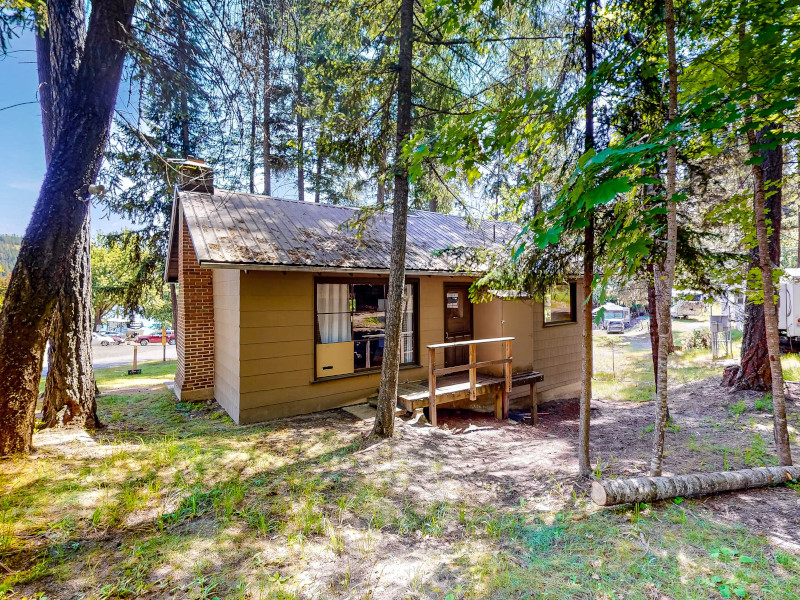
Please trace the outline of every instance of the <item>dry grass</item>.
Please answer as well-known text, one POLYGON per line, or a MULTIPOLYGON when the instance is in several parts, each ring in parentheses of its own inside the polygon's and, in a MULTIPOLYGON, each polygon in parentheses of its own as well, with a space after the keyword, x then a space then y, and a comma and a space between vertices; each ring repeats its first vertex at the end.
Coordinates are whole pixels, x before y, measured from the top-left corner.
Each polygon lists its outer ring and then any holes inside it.
MULTIPOLYGON (((173 396, 152 380, 169 377, 168 367, 155 364, 139 377, 122 376, 121 369, 100 372, 102 387, 113 390, 99 399, 101 418, 110 426, 88 436, 56 431, 37 433, 37 454, 0 462, 0 597, 93 598, 499 598, 797 598, 800 582, 799 546, 738 520, 737 502, 771 523, 778 517, 765 497, 789 506, 800 497, 789 488, 733 500, 716 508, 700 500, 598 511, 586 500, 586 486, 575 480, 571 417, 548 416, 539 430, 476 420, 473 428, 457 433, 400 423, 394 441, 366 449, 361 438, 370 426, 338 410, 256 426, 236 427, 216 405, 175 403, 173 396), (137 393, 112 393, 133 387, 137 393)), ((668 450, 696 458, 695 469, 720 456, 730 428, 746 428, 751 443, 725 453, 725 460, 756 463, 770 458, 761 427, 769 419, 762 409, 749 419, 750 403, 742 414, 720 406, 720 427, 692 426, 687 417, 668 450)), ((636 471, 630 456, 602 448, 597 474, 616 476, 636 471)), ((613 436, 614 427, 630 427, 618 418, 632 404, 603 404, 596 431, 613 436)))

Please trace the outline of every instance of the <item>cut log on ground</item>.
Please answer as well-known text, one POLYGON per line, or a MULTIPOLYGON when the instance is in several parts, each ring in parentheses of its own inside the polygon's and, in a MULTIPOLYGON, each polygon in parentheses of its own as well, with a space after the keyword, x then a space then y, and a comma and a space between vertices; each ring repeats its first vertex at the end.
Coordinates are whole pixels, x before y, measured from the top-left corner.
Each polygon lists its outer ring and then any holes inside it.
POLYGON ((782 466, 780 467, 769 467, 723 472, 699 473, 666 477, 642 477, 627 479, 594 481, 592 485, 591 497, 594 502, 602 507, 628 503, 649 502, 679 497, 697 496, 780 484, 800 479, 800 466, 782 466))

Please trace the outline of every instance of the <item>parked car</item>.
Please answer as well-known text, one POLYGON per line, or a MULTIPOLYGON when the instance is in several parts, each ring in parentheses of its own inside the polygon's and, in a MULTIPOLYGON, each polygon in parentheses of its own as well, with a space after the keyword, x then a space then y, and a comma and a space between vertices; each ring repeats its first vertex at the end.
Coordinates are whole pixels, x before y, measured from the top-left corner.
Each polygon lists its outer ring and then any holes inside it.
MULTIPOLYGON (((150 332, 146 332, 138 335, 134 338, 134 342, 144 346, 148 345, 150 343, 156 343, 160 344, 162 340, 162 335, 161 331, 152 331, 150 332)), ((168 329, 166 333, 167 337, 167 343, 170 345, 176 345, 174 331, 168 329)))
POLYGON ((115 345, 119 345, 125 342, 125 338, 115 333, 103 332, 99 332, 101 338, 99 343, 103 346, 115 345))
POLYGON ((607 321, 606 326, 606 330, 608 334, 617 333, 624 334, 625 330, 625 324, 623 320, 615 319, 607 321))

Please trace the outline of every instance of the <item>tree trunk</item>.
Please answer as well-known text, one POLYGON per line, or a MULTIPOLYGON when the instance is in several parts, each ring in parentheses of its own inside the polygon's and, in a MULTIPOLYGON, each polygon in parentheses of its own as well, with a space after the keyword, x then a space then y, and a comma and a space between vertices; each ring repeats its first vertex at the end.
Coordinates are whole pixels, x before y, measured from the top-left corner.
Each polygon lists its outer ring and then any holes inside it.
MULTIPOLYGON (((741 352, 740 368, 735 383, 735 390, 745 390, 766 391, 772 387, 772 379, 767 342, 763 303, 755 303, 752 298, 748 297, 745 308, 745 320, 741 352)), ((769 236, 769 255, 772 264, 779 265, 781 259, 780 236, 782 220, 782 194, 780 184, 782 179, 783 165, 782 147, 760 151, 764 161, 761 166, 763 186, 770 182, 778 182, 769 188, 770 195, 764 198, 765 208, 769 216, 771 229, 769 236)), ((750 268, 754 269, 760 266, 759 250, 757 246, 750 251, 750 268)), ((769 132, 763 131, 758 133, 754 139, 761 139, 769 132)))
POLYGON ((255 174, 256 162, 255 158, 256 138, 256 112, 257 108, 256 103, 256 96, 254 95, 251 104, 251 123, 249 145, 249 162, 248 166, 249 170, 249 192, 253 195, 255 192, 255 174))
POLYGON ((535 217, 542 212, 542 205, 541 186, 541 182, 536 182, 533 189, 532 204, 532 216, 535 217))
MULTIPOLYGON (((324 161, 324 157, 319 138, 317 139, 316 150, 317 154, 316 161, 315 186, 315 198, 314 200, 317 205, 320 201, 320 190, 322 178, 322 169, 324 161)), ((323 130, 321 127, 319 137, 323 135, 323 130)))
POLYGON ((181 131, 181 153, 183 158, 187 159, 191 153, 189 119, 188 95, 187 86, 189 81, 187 67, 187 49, 185 13, 184 6, 184 0, 178 0, 177 5, 177 23, 178 27, 177 38, 178 45, 177 60, 177 64, 180 77, 179 93, 180 109, 181 113, 180 117, 181 131))
POLYGON ((438 202, 436 198, 430 198, 429 201, 429 205, 428 210, 431 212, 438 212, 438 202))
MULTIPOLYGON (((583 303, 582 368, 579 425, 579 453, 579 475, 587 477, 591 474, 590 455, 589 447, 593 365, 593 316, 592 289, 594 273, 594 215, 592 210, 588 216, 589 222, 584 231, 583 285, 584 305, 583 303)), ((585 72, 587 80, 591 77, 594 69, 593 26, 593 0, 585 0, 585 19, 583 36, 585 59, 585 72)), ((594 122, 593 115, 594 103, 592 95, 585 106, 585 152, 594 149, 594 122)))
POLYGON ((71 252, 84 227, 90 202, 89 186, 96 180, 108 135, 118 89, 135 0, 109 0, 93 4, 84 50, 73 88, 65 104, 62 129, 71 135, 57 135, 39 196, 23 240, 0 317, 0 455, 30 451, 39 381, 47 329, 55 306, 69 274, 71 252))
MULTIPOLYGON (((667 231, 665 255, 660 268, 656 270, 656 281, 658 324, 659 330, 656 415, 650 471, 651 476, 661 476, 663 457, 665 428, 668 416, 668 359, 671 339, 670 322, 670 309, 676 258, 677 226, 677 208, 675 203, 677 150, 674 138, 667 149, 667 171, 666 192, 667 214, 667 231)), ((668 94, 668 118, 671 123, 677 118, 677 99, 678 89, 674 10, 673 0, 665 0, 665 19, 667 43, 669 87, 668 94)))
MULTIPOLYGON (((58 420, 56 414, 67 406, 60 424, 72 423, 79 426, 97 426, 94 377, 92 365, 91 333, 92 327, 90 253, 91 244, 89 214, 87 210, 81 235, 70 253, 68 274, 50 323, 48 361, 48 371, 43 403, 44 422, 48 426, 56 426, 58 420)), ((43 134, 46 163, 50 162, 56 137, 62 133, 67 102, 74 86, 86 35, 82 2, 48 3, 48 13, 53 15, 44 34, 37 37, 37 66, 40 85, 43 134)))
POLYGON ((305 157, 304 152, 304 118, 302 114, 304 77, 302 69, 303 58, 300 52, 301 44, 299 30, 299 24, 296 24, 296 37, 298 45, 298 51, 295 56, 296 68, 296 83, 297 87, 295 101, 297 136, 297 150, 298 154, 297 165, 297 180, 298 200, 302 202, 304 198, 305 187, 304 176, 305 157))
POLYGON ((385 185, 379 175, 377 187, 376 203, 379 210, 383 210, 385 206, 385 185))
POLYGON ((92 326, 91 295, 91 270, 90 255, 86 250, 90 242, 90 222, 87 218, 71 257, 70 272, 52 319, 50 343, 48 354, 48 371, 42 409, 43 420, 47 427, 70 424, 77 426, 91 428, 101 426, 96 412, 95 386, 92 361, 91 330, 92 326))
POLYGON ((93 309, 94 314, 94 318, 93 331, 100 331, 102 328, 102 314, 103 314, 102 310, 98 308, 93 309))
POLYGON ((596 481, 592 485, 591 496, 593 501, 600 506, 609 506, 628 503, 651 502, 672 498, 705 495, 752 488, 772 486, 800 479, 800 467, 787 467, 767 467, 734 471, 689 474, 669 477, 645 477, 596 481))
MULTIPOLYGON (((648 308, 650 313, 649 326, 649 330, 651 345, 651 353, 654 371, 654 381, 656 394, 658 394, 658 362, 659 342, 660 338, 658 322, 658 309, 656 297, 656 290, 654 276, 654 265, 651 263, 647 265, 648 279, 648 308)), ((670 333, 668 341, 669 348, 669 353, 674 352, 674 346, 672 338, 672 331, 670 326, 670 333)), ((666 418, 667 422, 671 421, 671 416, 667 405, 666 418)))
MULTIPOLYGON (((378 159, 377 182, 377 205, 379 210, 383 210, 385 206, 386 182, 388 150, 387 146, 382 145, 378 159)), ((389 110, 388 105, 384 110, 381 121, 381 136, 382 144, 389 134, 388 128, 389 120, 389 110)))
POLYGON ((386 317, 385 344, 376 414, 372 435, 390 438, 393 434, 400 360, 400 343, 403 301, 405 281, 406 241, 409 185, 409 170, 402 151, 412 132, 412 80, 414 0, 401 0, 398 67, 397 110, 397 126, 393 207, 392 244, 386 317))
POLYGON ((271 70, 270 39, 271 31, 268 25, 263 40, 264 81, 263 102, 263 138, 262 142, 264 179, 264 195, 271 196, 271 124, 270 120, 271 100, 271 70))
POLYGON ((651 351, 656 389, 657 387, 659 330, 658 329, 658 311, 656 299, 656 291, 654 275, 654 265, 651 263, 647 265, 648 279, 648 308, 650 316, 649 323, 649 330, 651 345, 651 351))
MULTIPOLYGON (((771 382, 774 424, 774 437, 780 465, 792 465, 790 445, 787 426, 784 384, 779 343, 777 312, 774 296, 773 274, 765 212, 765 189, 776 183, 775 179, 769 179, 769 186, 765 185, 766 172, 763 165, 753 163, 751 167, 755 185, 753 200, 758 247, 759 265, 762 277, 764 322, 769 365, 772 378, 771 382)), ((753 148, 764 139, 751 129, 747 133, 753 159, 759 156, 753 148)), ((770 219, 780 218, 780 211, 777 215, 770 214, 770 219)))

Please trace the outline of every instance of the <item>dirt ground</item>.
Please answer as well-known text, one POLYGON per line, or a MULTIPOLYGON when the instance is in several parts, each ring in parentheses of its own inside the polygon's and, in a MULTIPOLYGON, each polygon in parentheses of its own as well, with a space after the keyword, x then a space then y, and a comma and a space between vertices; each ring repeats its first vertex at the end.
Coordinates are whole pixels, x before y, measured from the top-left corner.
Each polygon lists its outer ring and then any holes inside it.
MULTIPOLYGON (((681 581, 634 579, 622 594, 614 573, 628 567, 609 558, 607 544, 638 544, 643 555, 667 562, 699 545, 660 532, 676 507, 664 502, 649 508, 650 522, 635 522, 632 513, 597 508, 588 501, 589 482, 576 479, 577 399, 542 404, 538 428, 469 411, 440 409, 438 430, 419 419, 398 419, 395 438, 369 447, 360 441, 370 430, 369 410, 331 411, 245 428, 222 422, 219 407, 196 405, 176 409, 166 395, 163 421, 137 421, 140 413, 130 412, 96 435, 55 430, 36 434, 37 451, 26 463, 0 464, 0 490, 17 494, 15 468, 21 480, 32 462, 97 480, 58 508, 39 507, 38 524, 19 534, 19 549, 0 555, 1 566, 9 573, 29 573, 35 560, 71 542, 76 550, 57 561, 49 557, 40 575, 6 588, 9 597, 84 598, 131 597, 164 598, 409 598, 528 597, 667 598, 698 597, 699 576, 682 591, 681 581), (117 501, 115 522, 97 516, 100 494, 116 482, 141 484, 142 474, 150 468, 163 483, 153 498, 124 512, 117 501), (547 561, 569 561, 581 552, 592 574, 586 580, 549 586, 566 573, 549 574, 532 570, 535 559, 520 549, 520 539, 534 539, 555 531, 545 544, 547 561), (137 462, 137 448, 149 457, 164 452, 157 437, 171 434, 198 442, 194 467, 177 451, 160 466, 137 462), (572 543, 597 541, 597 547, 557 545, 563 518, 583 528, 572 543), (541 595, 515 593, 508 572, 540 577, 525 586, 541 586, 541 595), (276 516, 275 528, 260 526, 249 516, 257 509, 276 516), (113 464, 114 476, 91 475, 86 465, 113 464), (74 523, 67 535, 52 524, 67 511, 74 523), (196 469, 199 477, 178 489, 172 484, 196 469), (231 495, 230 512, 224 506, 232 480, 240 491, 231 495), (650 546, 677 544, 674 551, 655 552, 650 546), (221 444, 216 454, 205 456, 206 445, 221 444), (195 502, 210 502, 207 509, 187 510, 195 502), (614 593, 602 592, 607 578, 614 593)), ((774 463, 770 411, 755 406, 762 394, 731 393, 719 386, 717 377, 676 386, 669 404, 675 425, 667 435, 665 473, 734 469, 774 463)), ((679 509, 705 532, 711 525, 721 528, 709 545, 733 545, 736 537, 763 536, 765 548, 800 556, 800 493, 783 487, 729 494, 684 502, 679 509)), ((592 458, 598 478, 645 475, 654 404, 596 400, 592 412, 592 458)), ((790 390, 789 411, 793 432, 798 427, 798 388, 790 390)), ((143 410, 146 389, 115 390, 115 394, 136 393, 130 411, 143 410)), ((7 503, 32 524, 38 519, 7 503)), ((710 560, 702 546, 693 561, 710 560)), ((101 398, 101 412, 107 421, 111 410, 101 398)), ((782 566, 769 567, 779 581, 782 566)), ((754 589, 748 597, 771 597, 754 589)), ((795 436, 793 453, 800 456, 795 436)), ((559 571, 559 562, 547 566, 559 571)))

